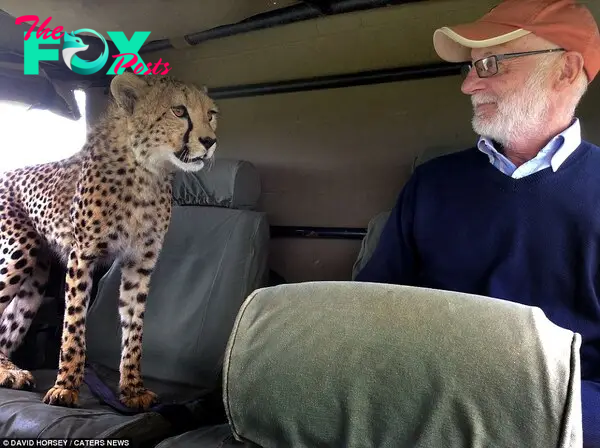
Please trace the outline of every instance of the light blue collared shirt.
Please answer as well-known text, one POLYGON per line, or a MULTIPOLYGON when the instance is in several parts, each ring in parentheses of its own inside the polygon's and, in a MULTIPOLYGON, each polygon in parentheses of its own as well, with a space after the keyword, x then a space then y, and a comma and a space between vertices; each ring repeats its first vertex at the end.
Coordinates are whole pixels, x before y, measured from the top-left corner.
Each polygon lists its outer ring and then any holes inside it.
POLYGON ((539 152, 534 158, 517 167, 505 156, 496 149, 493 142, 489 139, 484 137, 480 137, 477 144, 479 150, 488 155, 490 162, 503 173, 516 179, 524 177, 549 167, 551 167, 555 173, 561 165, 573 152, 581 143, 581 131, 579 119, 576 118, 571 126, 556 136, 543 148, 539 152))

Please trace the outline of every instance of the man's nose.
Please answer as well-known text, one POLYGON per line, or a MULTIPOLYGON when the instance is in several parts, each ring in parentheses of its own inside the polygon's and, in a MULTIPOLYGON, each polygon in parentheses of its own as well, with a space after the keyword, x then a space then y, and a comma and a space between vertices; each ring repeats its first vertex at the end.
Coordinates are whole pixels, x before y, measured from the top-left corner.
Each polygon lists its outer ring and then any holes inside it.
POLYGON ((199 139, 200 143, 204 146, 206 150, 210 149, 216 141, 216 139, 215 138, 207 137, 199 137, 199 139))
POLYGON ((461 87, 461 90, 464 94, 471 95, 484 88, 484 83, 482 79, 478 76, 475 68, 471 67, 464 80, 461 87))

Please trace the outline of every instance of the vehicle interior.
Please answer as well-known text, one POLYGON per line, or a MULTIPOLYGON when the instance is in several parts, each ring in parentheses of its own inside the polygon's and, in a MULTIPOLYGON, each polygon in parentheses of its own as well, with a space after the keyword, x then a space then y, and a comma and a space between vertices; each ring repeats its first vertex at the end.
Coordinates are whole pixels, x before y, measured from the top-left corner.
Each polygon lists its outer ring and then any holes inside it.
MULTIPOLYGON (((170 447, 385 447, 582 446, 578 397, 578 335, 553 325, 531 308, 476 299, 464 306, 462 294, 352 282, 377 245, 379 234, 402 188, 415 167, 435 157, 474 146, 471 102, 460 90, 463 64, 442 62, 432 46, 432 32, 443 25, 472 21, 492 9, 499 0, 150 0, 144 1, 0 0, 0 103, 2 155, 0 171, 61 159, 77 152, 111 100, 109 66, 120 51, 107 32, 151 32, 138 54, 146 62, 168 63, 170 76, 204 87, 219 107, 218 147, 213 165, 196 173, 177 173, 173 183, 173 215, 152 282, 145 319, 142 365, 145 384, 159 395, 161 404, 144 412, 124 408, 117 399, 121 339, 117 306, 121 268, 119 260, 96 271, 87 320, 86 376, 76 408, 49 406, 40 400, 56 378, 64 316, 65 265, 54 259, 45 299, 14 359, 16 364, 31 371, 37 381, 33 391, 0 388, 0 439, 96 439, 100 446, 170 447), (78 74, 60 61, 40 60, 38 74, 25 74, 24 34, 32 27, 35 34, 47 18, 46 29, 94 30, 106 39, 109 56, 105 67, 92 74, 78 74), (37 27, 31 19, 17 25, 17 17, 38 15, 37 27)), ((600 143, 600 84, 592 84, 578 110, 584 138, 600 143)), ((88 48, 78 56, 94 61, 105 47, 96 34, 80 33, 88 48)), ((600 2, 582 1, 600 21, 600 2)), ((62 49, 58 40, 46 48, 62 49)))

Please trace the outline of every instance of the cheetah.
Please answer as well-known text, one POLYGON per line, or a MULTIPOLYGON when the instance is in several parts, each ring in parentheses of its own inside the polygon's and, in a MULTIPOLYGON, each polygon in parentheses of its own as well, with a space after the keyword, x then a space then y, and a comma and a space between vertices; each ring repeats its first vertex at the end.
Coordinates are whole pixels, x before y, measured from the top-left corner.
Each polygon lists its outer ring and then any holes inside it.
POLYGON ((86 354, 85 329, 94 269, 108 260, 121 259, 122 271, 118 305, 122 333, 120 367, 119 398, 126 407, 146 410, 158 401, 157 395, 144 387, 141 372, 143 321, 150 281, 171 216, 171 182, 176 171, 196 171, 213 162, 217 139, 216 134, 218 109, 204 87, 199 87, 162 75, 139 76, 127 71, 113 78, 110 85, 111 98, 109 106, 99 123, 88 132, 85 143, 78 153, 64 160, 16 169, 0 176, 0 386, 16 389, 32 389, 36 384, 31 372, 21 369, 10 361, 10 355, 20 345, 42 301, 49 274, 50 257, 55 254, 66 266, 65 307, 58 371, 54 386, 46 392, 42 402, 51 405, 77 407, 86 354))

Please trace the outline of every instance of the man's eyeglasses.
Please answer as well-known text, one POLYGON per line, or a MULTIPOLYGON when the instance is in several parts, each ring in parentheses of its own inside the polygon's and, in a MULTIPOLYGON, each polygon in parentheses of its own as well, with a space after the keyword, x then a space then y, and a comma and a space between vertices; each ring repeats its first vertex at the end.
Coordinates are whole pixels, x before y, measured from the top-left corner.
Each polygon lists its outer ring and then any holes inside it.
POLYGON ((475 67, 477 74, 480 78, 488 78, 498 73, 498 61, 536 54, 541 54, 562 51, 566 50, 562 48, 555 49, 539 50, 525 52, 511 53, 495 55, 491 55, 481 59, 477 60, 472 63, 468 63, 463 66, 461 70, 463 76, 466 77, 474 66, 475 67))

